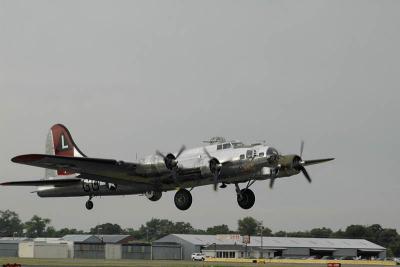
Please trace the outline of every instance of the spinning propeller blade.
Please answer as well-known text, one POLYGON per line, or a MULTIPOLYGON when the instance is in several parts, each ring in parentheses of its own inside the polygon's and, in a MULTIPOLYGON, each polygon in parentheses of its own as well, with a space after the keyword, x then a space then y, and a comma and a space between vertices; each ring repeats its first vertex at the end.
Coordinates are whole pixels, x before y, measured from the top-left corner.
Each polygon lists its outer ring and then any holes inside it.
POLYGON ((270 186, 269 184, 270 189, 272 189, 276 178, 274 177, 273 176, 270 180, 270 186))
POLYGON ((178 162, 177 160, 182 153, 186 148, 185 145, 182 145, 176 156, 171 153, 165 155, 161 152, 158 149, 156 152, 157 155, 163 158, 166 168, 170 170, 175 183, 178 183, 177 176, 178 166, 178 162))
POLYGON ((304 147, 304 140, 301 141, 300 152, 300 156, 301 158, 303 153, 304 147))
POLYGON ((301 166, 300 169, 303 174, 310 184, 312 182, 311 178, 308 173, 304 167, 305 166, 301 166))
POLYGON ((204 152, 210 160, 209 162, 209 166, 210 170, 213 175, 213 187, 214 191, 217 191, 218 189, 218 177, 220 173, 222 166, 218 159, 217 159, 210 154, 204 146, 203 150, 204 152))

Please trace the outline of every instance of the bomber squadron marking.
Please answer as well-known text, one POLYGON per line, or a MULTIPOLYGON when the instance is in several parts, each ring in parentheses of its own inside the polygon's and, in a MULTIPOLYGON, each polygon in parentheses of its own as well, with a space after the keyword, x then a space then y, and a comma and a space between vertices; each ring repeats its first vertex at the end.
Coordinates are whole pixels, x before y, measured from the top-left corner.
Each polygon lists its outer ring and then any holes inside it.
POLYGON ((229 141, 221 137, 215 137, 205 142, 204 146, 188 149, 184 145, 175 153, 164 153, 159 151, 136 162, 128 162, 111 159, 106 159, 87 157, 76 145, 66 127, 60 124, 56 124, 50 130, 46 144, 46 154, 30 154, 13 157, 12 162, 39 167, 46 169, 46 179, 38 180, 6 182, 0 185, 19 186, 38 186, 37 193, 40 197, 64 197, 87 196, 86 208, 90 210, 93 206, 92 198, 96 196, 139 194, 143 194, 151 201, 158 201, 162 196, 162 192, 177 190, 174 199, 176 207, 181 210, 186 210, 192 205, 192 196, 190 192, 193 188, 211 184, 216 192, 218 188, 225 188, 229 185, 234 185, 238 204, 242 209, 249 209, 255 204, 255 195, 250 188, 257 180, 270 180, 269 185, 272 189, 276 179, 295 175, 301 172, 309 183, 312 179, 304 167, 333 160, 333 158, 327 158, 311 160, 303 160, 302 155, 305 142, 301 143, 299 155, 295 154, 281 154, 275 149, 263 143, 258 143, 247 145, 239 141, 229 141), (240 188, 240 183, 245 186, 240 188))
POLYGON ((61 150, 67 150, 69 147, 68 143, 66 143, 64 134, 61 134, 61 150))

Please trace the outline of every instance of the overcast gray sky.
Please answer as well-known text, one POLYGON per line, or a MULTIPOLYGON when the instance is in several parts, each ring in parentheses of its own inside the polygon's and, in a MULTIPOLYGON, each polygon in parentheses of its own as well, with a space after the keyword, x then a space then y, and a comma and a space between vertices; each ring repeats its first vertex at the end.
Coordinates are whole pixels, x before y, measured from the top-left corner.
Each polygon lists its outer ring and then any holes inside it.
POLYGON ((238 207, 233 186, 213 193, 212 186, 197 188, 192 191, 194 202, 189 211, 181 212, 173 204, 173 192, 165 193, 160 201, 154 203, 141 196, 109 197, 96 198, 94 210, 89 212, 84 208, 85 198, 68 198, 42 199, 30 193, 35 188, 0 188, 0 210, 12 209, 26 221, 35 214, 52 219, 52 224, 57 228, 65 226, 86 229, 99 223, 111 222, 134 228, 154 217, 186 221, 199 228, 225 223, 236 229, 238 217, 253 216, 274 230, 302 230, 323 226, 339 229, 351 224, 368 224, 377 223, 400 230, 399 175, 400 128, 399 124, 400 50, 400 1, 76 1, 8 1, 0 0, 0 181, 43 177, 43 169, 13 164, 9 158, 19 154, 44 152, 45 137, 50 127, 59 121, 68 127, 79 147, 89 156, 135 161, 135 155, 143 156, 156 150, 175 151, 182 145, 195 146, 211 136, 220 135, 245 141, 266 140, 284 153, 298 153, 301 139, 306 141, 304 159, 335 156, 335 162, 308 167, 314 181, 311 185, 300 175, 278 180, 273 190, 269 189, 268 182, 258 182, 252 187, 256 194, 256 205, 247 212, 238 207))

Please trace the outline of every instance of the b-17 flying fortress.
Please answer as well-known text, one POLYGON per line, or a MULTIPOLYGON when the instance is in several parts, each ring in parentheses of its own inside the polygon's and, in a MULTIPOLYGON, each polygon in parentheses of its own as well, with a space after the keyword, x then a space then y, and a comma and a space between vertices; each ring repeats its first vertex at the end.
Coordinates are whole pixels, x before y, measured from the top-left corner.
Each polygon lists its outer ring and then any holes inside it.
POLYGON ((191 190, 199 186, 212 185, 214 190, 231 185, 235 186, 238 205, 244 209, 249 209, 255 204, 255 196, 250 187, 258 180, 269 180, 269 184, 272 189, 276 179, 295 175, 301 172, 310 183, 311 179, 305 167, 333 160, 333 158, 328 158, 309 160, 302 160, 302 154, 305 142, 301 142, 300 155, 294 154, 283 155, 274 148, 263 143, 245 144, 239 141, 228 141, 222 137, 215 137, 205 142, 204 146, 188 149, 184 145, 175 153, 163 153, 159 151, 137 162, 128 162, 111 159, 92 158, 85 155, 77 146, 67 128, 59 123, 50 128, 46 146, 46 154, 28 154, 15 157, 11 160, 16 163, 39 167, 46 169, 45 179, 39 180, 5 182, 2 186, 38 186, 37 193, 39 197, 65 197, 88 196, 90 200, 86 201, 86 208, 90 210, 93 206, 92 198, 97 196, 143 194, 151 201, 159 201, 163 192, 176 190, 174 201, 177 208, 181 210, 187 210, 192 204, 191 190))

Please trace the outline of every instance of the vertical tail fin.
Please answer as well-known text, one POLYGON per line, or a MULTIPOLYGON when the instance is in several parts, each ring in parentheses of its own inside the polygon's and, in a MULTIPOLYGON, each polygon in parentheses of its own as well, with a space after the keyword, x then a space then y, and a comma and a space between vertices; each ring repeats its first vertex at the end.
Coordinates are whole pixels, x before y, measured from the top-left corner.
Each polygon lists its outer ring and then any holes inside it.
MULTIPOLYGON (((60 124, 55 124, 57 125, 52 126, 47 137, 46 144, 46 154, 51 155, 73 157, 86 157, 86 155, 78 148, 73 139, 69 131, 64 125, 60 124)), ((73 174, 66 171, 58 170, 59 171, 47 169, 45 171, 45 180, 53 177, 61 176, 70 175, 73 174)))

